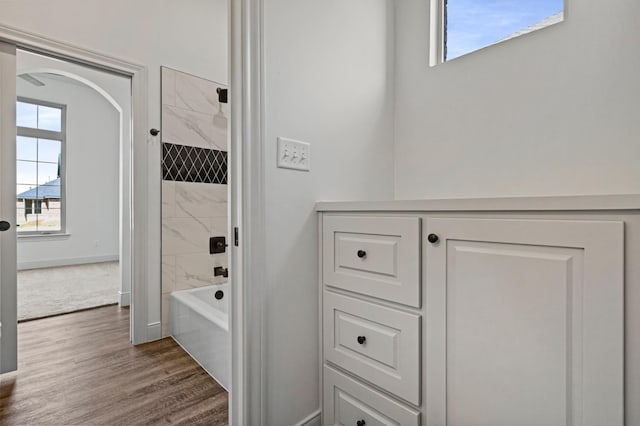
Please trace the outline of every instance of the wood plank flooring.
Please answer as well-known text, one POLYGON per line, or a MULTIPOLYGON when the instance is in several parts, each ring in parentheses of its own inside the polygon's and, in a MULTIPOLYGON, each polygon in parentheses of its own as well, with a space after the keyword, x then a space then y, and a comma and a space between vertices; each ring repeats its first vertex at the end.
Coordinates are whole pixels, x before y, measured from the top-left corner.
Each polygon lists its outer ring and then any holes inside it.
POLYGON ((228 396, 226 391, 216 382, 170 338, 134 347, 129 341, 129 310, 112 306, 19 324, 19 372, 0 375, 0 425, 188 425, 226 425, 228 421, 228 396))

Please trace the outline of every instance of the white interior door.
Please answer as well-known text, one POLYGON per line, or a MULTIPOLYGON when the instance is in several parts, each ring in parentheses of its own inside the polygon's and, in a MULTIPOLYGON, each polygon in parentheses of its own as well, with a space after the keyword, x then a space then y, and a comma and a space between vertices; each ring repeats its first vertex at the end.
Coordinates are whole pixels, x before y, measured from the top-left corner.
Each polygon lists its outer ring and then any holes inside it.
POLYGON ((17 261, 16 230, 16 91, 16 46, 0 42, 0 232, 0 373, 12 371, 17 369, 17 286, 16 265, 17 261))
POLYGON ((426 403, 429 425, 545 426, 558 425, 623 425, 623 222, 545 220, 428 219, 427 234, 436 234, 424 239, 437 242, 427 244, 426 371, 426 403))

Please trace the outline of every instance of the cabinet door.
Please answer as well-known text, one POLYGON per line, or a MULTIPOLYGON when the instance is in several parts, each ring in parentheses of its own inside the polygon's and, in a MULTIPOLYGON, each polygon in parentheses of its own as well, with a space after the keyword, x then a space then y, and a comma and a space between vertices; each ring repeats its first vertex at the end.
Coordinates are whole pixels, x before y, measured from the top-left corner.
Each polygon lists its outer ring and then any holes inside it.
POLYGON ((429 219, 425 232, 427 273, 426 288, 426 401, 428 425, 510 425, 609 425, 623 425, 623 222, 460 219, 429 219))

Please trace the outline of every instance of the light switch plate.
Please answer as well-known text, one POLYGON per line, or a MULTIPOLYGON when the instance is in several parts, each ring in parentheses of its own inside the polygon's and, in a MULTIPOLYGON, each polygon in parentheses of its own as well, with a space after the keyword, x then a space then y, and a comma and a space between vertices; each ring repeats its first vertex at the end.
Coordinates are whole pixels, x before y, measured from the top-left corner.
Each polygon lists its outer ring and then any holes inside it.
POLYGON ((310 145, 309 143, 278 137, 277 140, 277 167, 304 171, 309 171, 311 158, 310 145))

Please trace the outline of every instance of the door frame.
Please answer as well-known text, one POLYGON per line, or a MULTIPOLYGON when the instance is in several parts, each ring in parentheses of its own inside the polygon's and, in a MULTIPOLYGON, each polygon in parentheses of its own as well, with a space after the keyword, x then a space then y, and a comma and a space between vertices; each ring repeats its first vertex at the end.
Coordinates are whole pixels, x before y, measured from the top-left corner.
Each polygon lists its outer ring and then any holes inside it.
MULTIPOLYGON (((0 374, 15 370, 17 366, 17 323, 16 319, 17 315, 16 269, 17 264, 16 231, 15 227, 5 231, 0 238, 0 342, 0 374)), ((12 159, 8 167, 0 167, 0 180, 16 181, 16 169, 15 164, 16 152, 16 114, 15 110, 16 86, 14 76, 16 65, 16 50, 14 45, 4 43, 0 45, 0 112, 0 140, 12 141, 12 143, 0 143, 0 162, 5 163, 5 158, 12 159)), ((15 225, 16 221, 16 214, 15 201, 11 201, 8 206, 6 202, 10 199, 15 200, 15 190, 5 186, 0 188, 0 215, 1 219, 15 225)))
MULTIPOLYGON (((266 327, 264 307, 265 293, 265 211, 263 117, 264 110, 262 0, 228 0, 229 30, 231 118, 230 135, 231 177, 229 209, 231 228, 239 228, 239 245, 231 244, 231 272, 232 306, 230 322, 232 348, 232 374, 232 392, 230 396, 230 424, 263 424, 266 419, 264 365, 266 361, 264 336, 266 327)), ((129 76, 132 82, 132 166, 131 204, 132 212, 132 300, 132 340, 134 344, 144 343, 158 336, 151 332, 148 323, 147 270, 150 266, 146 252, 154 247, 146 227, 148 208, 146 201, 148 168, 147 148, 148 110, 148 70, 141 65, 50 39, 0 24, 0 39, 19 48, 129 76)))
POLYGON ((147 271, 149 267, 147 253, 152 246, 147 229, 148 206, 146 201, 148 192, 148 155, 147 151, 148 139, 147 133, 148 125, 148 69, 141 65, 31 33, 2 24, 0 24, 0 41, 13 45, 17 48, 78 64, 88 66, 127 77, 131 79, 131 109, 132 119, 129 172, 130 176, 130 185, 128 192, 131 210, 128 231, 131 243, 131 337, 133 344, 140 344, 156 338, 155 328, 148 323, 147 271))
POLYGON ((266 290, 265 237, 265 182, 264 135, 263 32, 263 17, 262 0, 228 0, 229 30, 231 116, 230 135, 231 178, 230 209, 231 227, 239 229, 239 241, 231 248, 231 331, 232 361, 232 392, 230 400, 230 425, 265 424, 267 408, 265 401, 266 392, 265 367, 266 310, 265 299, 266 290))

